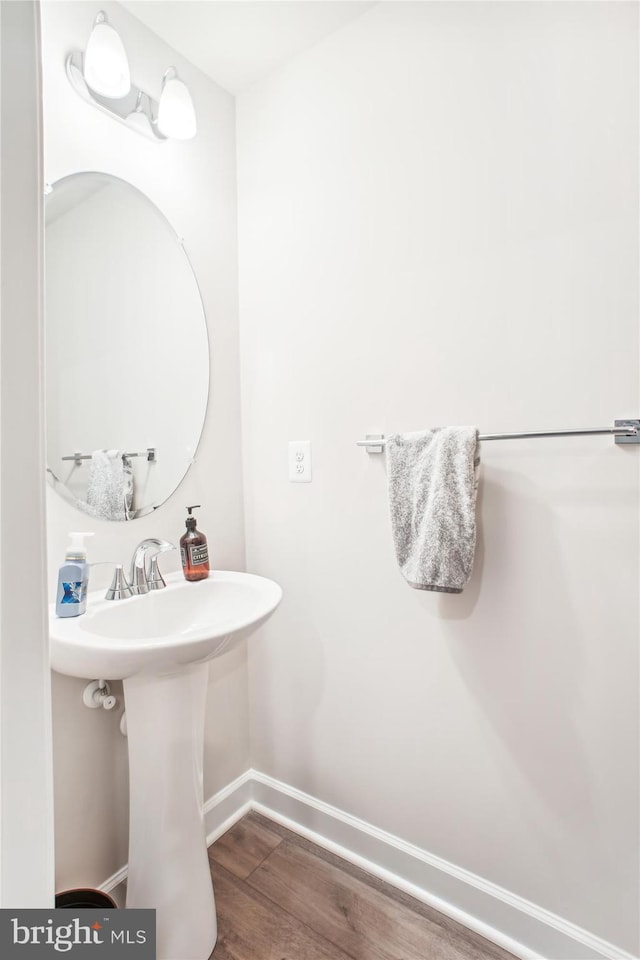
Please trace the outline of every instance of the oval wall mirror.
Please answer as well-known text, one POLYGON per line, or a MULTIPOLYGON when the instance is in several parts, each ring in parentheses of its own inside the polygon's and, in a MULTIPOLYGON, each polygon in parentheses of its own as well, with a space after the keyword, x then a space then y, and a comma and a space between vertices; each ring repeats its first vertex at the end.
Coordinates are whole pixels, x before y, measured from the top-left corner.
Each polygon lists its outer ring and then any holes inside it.
POLYGON ((103 519, 133 519, 152 512, 173 493, 192 464, 204 424, 209 390, 209 350, 205 314, 195 275, 182 244, 165 217, 145 195, 124 181, 105 173, 75 173, 56 182, 45 200, 45 285, 47 474, 51 485, 68 501, 85 512, 103 519), (118 495, 121 483, 125 489, 125 508, 102 494, 118 495))

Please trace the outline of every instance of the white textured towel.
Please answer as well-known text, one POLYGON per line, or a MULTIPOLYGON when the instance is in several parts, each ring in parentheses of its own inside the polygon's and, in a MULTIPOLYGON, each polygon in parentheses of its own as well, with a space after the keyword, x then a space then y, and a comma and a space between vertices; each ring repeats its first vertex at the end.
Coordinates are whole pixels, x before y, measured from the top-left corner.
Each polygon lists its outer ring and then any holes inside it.
POLYGON ((479 456, 477 451, 478 431, 474 426, 444 428, 389 437, 385 446, 391 519, 396 556, 402 574, 413 588, 450 593, 460 593, 471 576, 476 542, 475 506, 478 480, 479 456))
POLYGON ((93 452, 89 472, 86 508, 87 512, 100 519, 125 521, 131 519, 131 508, 133 496, 133 468, 131 462, 121 450, 97 450, 93 452))

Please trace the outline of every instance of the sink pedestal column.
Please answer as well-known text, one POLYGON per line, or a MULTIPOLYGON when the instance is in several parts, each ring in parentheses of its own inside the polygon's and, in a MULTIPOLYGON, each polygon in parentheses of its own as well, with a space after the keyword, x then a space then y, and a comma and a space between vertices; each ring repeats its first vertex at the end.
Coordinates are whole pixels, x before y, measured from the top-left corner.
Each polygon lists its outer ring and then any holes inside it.
POLYGON ((185 665, 166 675, 135 675, 123 681, 127 721, 130 777, 130 826, 127 907, 155 908, 157 920, 157 960, 208 960, 216 941, 217 927, 213 890, 207 852, 203 814, 203 760, 205 709, 208 678, 208 663, 185 665))

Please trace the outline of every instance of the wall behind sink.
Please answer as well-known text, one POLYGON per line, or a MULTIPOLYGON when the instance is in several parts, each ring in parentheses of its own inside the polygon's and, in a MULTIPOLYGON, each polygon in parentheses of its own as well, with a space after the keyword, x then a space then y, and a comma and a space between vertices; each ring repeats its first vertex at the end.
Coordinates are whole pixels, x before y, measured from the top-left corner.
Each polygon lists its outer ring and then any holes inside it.
MULTIPOLYGON (((211 348, 211 392, 206 423, 197 461, 175 495, 152 515, 127 525, 86 520, 49 489, 47 503, 49 582, 52 597, 69 530, 93 528, 89 559, 127 562, 136 543, 146 536, 160 536, 176 542, 184 530, 185 503, 200 503, 199 524, 208 535, 212 564, 220 568, 244 569, 239 403, 235 142, 234 100, 116 3, 43 3, 42 34, 44 81, 45 179, 48 183, 80 170, 103 170, 128 181, 146 194, 164 213, 184 241, 203 295, 211 348), (68 52, 85 48, 94 18, 102 8, 122 37, 130 58, 133 82, 159 96, 161 76, 174 63, 192 91, 198 117, 198 136, 188 143, 152 143, 82 101, 68 83, 63 65, 68 52)), ((127 861, 128 801, 126 741, 118 731, 122 700, 116 712, 88 711, 81 703, 82 681, 53 674, 54 765, 56 825, 56 889, 101 883, 127 861)), ((211 666, 205 754, 205 797, 210 796, 248 768, 246 649, 244 644, 211 666)), ((125 385, 115 383, 114 406, 126 404, 125 385)), ((163 558, 164 569, 178 568, 176 553, 163 558)), ((109 579, 105 567, 91 580, 94 587, 109 579)), ((189 345, 185 342, 183 355, 175 358, 176 364, 188 364, 189 345)))

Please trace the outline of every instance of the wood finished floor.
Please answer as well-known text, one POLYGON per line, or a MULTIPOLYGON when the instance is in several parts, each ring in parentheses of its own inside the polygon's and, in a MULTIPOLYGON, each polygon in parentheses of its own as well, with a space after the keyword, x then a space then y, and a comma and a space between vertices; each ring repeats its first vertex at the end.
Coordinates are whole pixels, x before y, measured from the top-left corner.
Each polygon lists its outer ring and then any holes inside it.
POLYGON ((218 917, 218 941, 210 960, 515 960, 512 955, 429 907, 255 812, 250 812, 209 848, 209 858, 214 885, 218 917))

